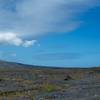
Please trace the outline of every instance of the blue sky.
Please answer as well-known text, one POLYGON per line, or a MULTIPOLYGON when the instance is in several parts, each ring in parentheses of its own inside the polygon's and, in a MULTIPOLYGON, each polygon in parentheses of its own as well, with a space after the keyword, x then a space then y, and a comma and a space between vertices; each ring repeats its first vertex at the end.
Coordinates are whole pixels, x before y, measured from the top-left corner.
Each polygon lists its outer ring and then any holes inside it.
POLYGON ((65 67, 85 67, 100 66, 100 12, 100 1, 98 0, 72 0, 68 1, 64 0, 1 0, 0 3, 0 59, 3 60, 18 62, 29 64, 38 65, 50 66, 65 67))

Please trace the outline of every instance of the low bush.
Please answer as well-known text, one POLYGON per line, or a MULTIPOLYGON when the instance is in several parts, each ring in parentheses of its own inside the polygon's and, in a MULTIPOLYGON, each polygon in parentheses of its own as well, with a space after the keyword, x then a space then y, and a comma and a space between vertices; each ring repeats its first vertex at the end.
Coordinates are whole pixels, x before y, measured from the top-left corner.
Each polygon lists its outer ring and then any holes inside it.
POLYGON ((54 84, 44 83, 42 86, 42 90, 46 92, 52 92, 56 90, 57 90, 57 86, 53 85, 54 84))

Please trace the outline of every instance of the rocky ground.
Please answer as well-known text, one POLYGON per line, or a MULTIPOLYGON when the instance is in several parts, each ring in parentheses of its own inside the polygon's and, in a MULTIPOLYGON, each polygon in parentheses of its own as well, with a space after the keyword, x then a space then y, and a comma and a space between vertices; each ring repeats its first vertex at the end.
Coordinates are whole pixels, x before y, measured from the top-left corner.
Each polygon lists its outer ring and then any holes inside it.
POLYGON ((55 68, 30 68, 26 67, 24 68, 8 68, 0 69, 0 100, 100 100, 100 68, 81 69, 67 69, 61 68, 63 69, 55 68))

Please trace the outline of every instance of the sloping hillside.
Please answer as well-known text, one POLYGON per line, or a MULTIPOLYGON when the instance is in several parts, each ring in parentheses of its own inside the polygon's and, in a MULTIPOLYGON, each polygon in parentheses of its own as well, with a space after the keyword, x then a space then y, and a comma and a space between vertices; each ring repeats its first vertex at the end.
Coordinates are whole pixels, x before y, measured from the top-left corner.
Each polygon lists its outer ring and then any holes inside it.
POLYGON ((0 100, 99 100, 100 98, 100 68, 92 68, 88 69, 84 68, 55 68, 36 66, 27 65, 18 63, 14 63, 10 62, 0 61, 0 100))

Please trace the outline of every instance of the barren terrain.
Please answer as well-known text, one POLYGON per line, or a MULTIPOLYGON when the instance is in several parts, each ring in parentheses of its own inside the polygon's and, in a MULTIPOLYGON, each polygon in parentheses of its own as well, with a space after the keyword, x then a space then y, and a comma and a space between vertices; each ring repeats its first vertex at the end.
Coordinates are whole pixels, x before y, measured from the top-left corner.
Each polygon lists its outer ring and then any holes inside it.
POLYGON ((55 68, 35 66, 25 65, 17 63, 12 63, 1 61, 0 62, 0 100, 100 100, 100 68, 77 68, 55 68))

